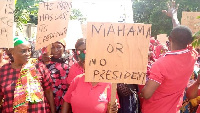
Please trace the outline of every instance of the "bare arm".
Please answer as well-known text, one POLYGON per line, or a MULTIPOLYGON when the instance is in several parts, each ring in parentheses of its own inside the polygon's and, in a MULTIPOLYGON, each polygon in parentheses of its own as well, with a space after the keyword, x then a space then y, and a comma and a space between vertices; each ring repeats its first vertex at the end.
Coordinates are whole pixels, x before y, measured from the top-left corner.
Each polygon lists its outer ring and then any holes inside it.
POLYGON ((200 84, 200 75, 198 75, 197 81, 192 85, 191 86, 187 88, 186 93, 187 98, 190 99, 196 98, 198 95, 198 88, 200 84))
POLYGON ((180 21, 179 23, 177 16, 177 12, 179 4, 176 5, 175 1, 172 0, 170 4, 168 3, 167 7, 168 5, 168 11, 166 10, 162 10, 162 12, 166 14, 168 17, 172 18, 173 28, 174 28, 180 25, 180 21))
POLYGON ((143 98, 147 99, 151 98, 156 89, 158 88, 160 84, 152 80, 148 80, 145 86, 142 90, 140 96, 143 98))
POLYGON ((189 87, 186 91, 186 95, 188 99, 192 99, 197 97, 198 95, 198 91, 199 83, 196 81, 194 84, 189 87))
POLYGON ((54 100, 53 93, 51 89, 47 89, 43 92, 45 92, 45 95, 50 105, 51 111, 51 113, 57 113, 55 111, 55 107, 54 100))
POLYGON ((71 105, 69 103, 65 102, 64 102, 62 106, 62 108, 61 113, 72 113, 71 110, 71 105))

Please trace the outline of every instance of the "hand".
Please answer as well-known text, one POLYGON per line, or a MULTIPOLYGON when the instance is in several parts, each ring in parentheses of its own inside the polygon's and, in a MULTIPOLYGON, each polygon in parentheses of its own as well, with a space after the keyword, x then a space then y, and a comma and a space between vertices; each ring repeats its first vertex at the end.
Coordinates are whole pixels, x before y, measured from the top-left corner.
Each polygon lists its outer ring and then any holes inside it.
POLYGON ((50 57, 47 53, 43 53, 45 54, 42 54, 42 60, 45 64, 50 61, 50 59, 51 55, 50 57))
POLYGON ((178 3, 177 6, 174 0, 172 0, 170 4, 168 3, 167 2, 168 10, 169 11, 163 10, 161 11, 166 14, 168 16, 172 18, 175 17, 177 17, 177 12, 179 5, 178 3))
POLYGON ((111 103, 108 104, 108 111, 111 111, 111 113, 117 113, 118 111, 118 109, 119 103, 117 103, 117 99, 114 104, 111 105, 111 103))

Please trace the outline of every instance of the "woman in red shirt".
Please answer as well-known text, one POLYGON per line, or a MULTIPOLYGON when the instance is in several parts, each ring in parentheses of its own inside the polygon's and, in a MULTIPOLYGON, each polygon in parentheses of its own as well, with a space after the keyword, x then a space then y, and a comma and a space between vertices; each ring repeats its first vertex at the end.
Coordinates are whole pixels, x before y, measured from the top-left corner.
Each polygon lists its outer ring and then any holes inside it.
POLYGON ((0 72, 0 79, 1 77, 0 86, 0 102, 4 97, 3 108, 3 113, 11 113, 15 112, 20 113, 55 113, 55 109, 53 97, 53 93, 51 89, 51 81, 50 74, 48 70, 43 64, 39 62, 35 59, 30 58, 31 51, 31 47, 30 45, 25 39, 21 38, 15 38, 14 41, 14 48, 10 50, 11 55, 12 54, 14 61, 7 64, 1 67, 0 72))
MULTIPOLYGON (((105 113, 107 112, 109 108, 108 108, 111 95, 111 84, 106 83, 86 82, 85 81, 85 77, 83 73, 84 73, 85 64, 86 44, 86 40, 82 38, 80 39, 78 39, 76 45, 75 43, 76 53, 79 60, 78 63, 74 64, 70 69, 69 74, 67 80, 68 84, 70 84, 69 88, 64 97, 64 101, 65 101, 62 107, 62 113, 69 113, 72 107, 72 112, 75 113, 105 113)), ((117 105, 115 103, 113 106, 112 104, 112 109, 113 113, 116 113, 118 109, 117 105)))
POLYGON ((85 63, 86 46, 86 39, 82 38, 81 38, 79 39, 78 39, 75 45, 75 50, 76 48, 75 56, 73 57, 78 57, 75 59, 78 59, 78 62, 72 65, 70 69, 69 68, 69 73, 67 79, 67 83, 70 85, 73 80, 76 76, 84 73, 85 63))

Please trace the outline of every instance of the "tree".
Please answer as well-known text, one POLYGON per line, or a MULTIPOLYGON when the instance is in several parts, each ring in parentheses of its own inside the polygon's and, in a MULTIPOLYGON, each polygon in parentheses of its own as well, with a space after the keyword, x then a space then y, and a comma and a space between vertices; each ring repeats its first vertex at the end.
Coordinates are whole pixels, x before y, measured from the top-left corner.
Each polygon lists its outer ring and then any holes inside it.
POLYGON ((29 23, 27 22, 37 24, 37 18, 38 10, 39 2, 43 1, 41 0, 15 0, 15 6, 14 21, 17 22, 18 27, 21 27, 23 23, 24 24, 25 24, 29 23))
MULTIPOLYGON (((167 9, 167 5, 165 4, 170 0, 132 0, 133 4, 133 8, 134 20, 136 23, 147 23, 152 24, 152 36, 156 36, 159 34, 164 33, 169 34, 172 29, 172 26, 171 19, 166 16, 160 12, 164 9, 167 9)), ((176 4, 177 2, 179 5, 178 16, 179 22, 181 19, 182 11, 200 11, 200 7, 199 0, 176 0, 176 4)))
MULTIPOLYGON (((38 21, 38 16, 39 2, 41 2, 44 0, 15 0, 15 12, 14 19, 15 17, 15 22, 17 22, 18 27, 21 28, 22 24, 33 23, 36 25, 37 25, 38 21)), ((80 20, 78 21, 82 22, 86 20, 86 18, 84 18, 80 10, 76 9, 72 9, 72 12, 70 16, 70 20, 80 20)))

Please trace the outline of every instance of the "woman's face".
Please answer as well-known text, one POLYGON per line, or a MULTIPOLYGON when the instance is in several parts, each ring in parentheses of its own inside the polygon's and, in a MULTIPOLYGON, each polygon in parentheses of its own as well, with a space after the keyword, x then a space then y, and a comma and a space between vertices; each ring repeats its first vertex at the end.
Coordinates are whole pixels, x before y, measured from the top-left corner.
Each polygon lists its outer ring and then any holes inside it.
POLYGON ((31 52, 31 45, 28 43, 25 43, 21 44, 17 46, 13 47, 15 48, 11 50, 11 53, 14 59, 14 62, 16 62, 16 61, 21 64, 23 64, 27 63, 30 58, 31 52))
POLYGON ((57 42, 56 42, 52 44, 51 53, 52 54, 54 58, 61 58, 62 54, 63 54, 65 49, 63 45, 61 43, 57 42))

